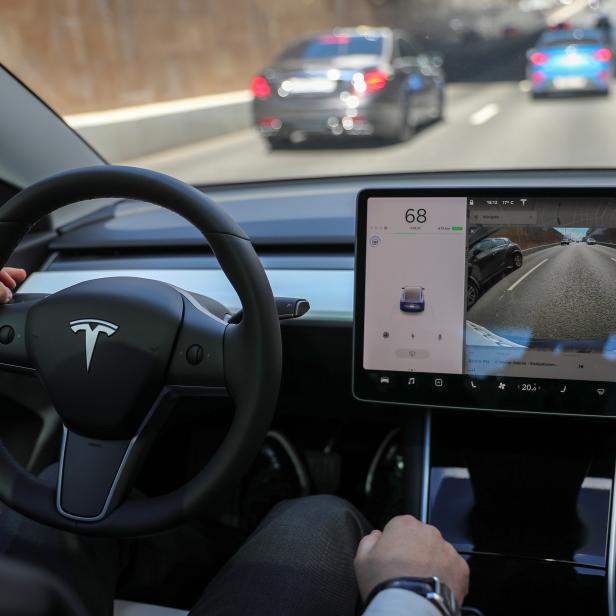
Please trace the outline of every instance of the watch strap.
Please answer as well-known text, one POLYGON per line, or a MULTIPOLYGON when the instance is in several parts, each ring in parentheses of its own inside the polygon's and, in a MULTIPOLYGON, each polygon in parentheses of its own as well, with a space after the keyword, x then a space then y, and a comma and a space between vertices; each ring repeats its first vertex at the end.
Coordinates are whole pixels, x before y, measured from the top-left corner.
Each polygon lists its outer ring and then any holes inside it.
POLYGON ((403 577, 387 580, 377 585, 368 596, 366 603, 367 606, 374 598, 377 594, 386 589, 401 589, 413 592, 423 597, 436 607, 443 616, 458 616, 460 611, 452 591, 436 577, 426 578, 403 577))

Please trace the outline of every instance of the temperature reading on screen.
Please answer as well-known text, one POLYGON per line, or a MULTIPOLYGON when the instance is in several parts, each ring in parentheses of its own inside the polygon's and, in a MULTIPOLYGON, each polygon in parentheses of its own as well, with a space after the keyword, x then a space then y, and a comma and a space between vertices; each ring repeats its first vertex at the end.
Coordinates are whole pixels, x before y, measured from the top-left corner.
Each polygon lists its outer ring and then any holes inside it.
POLYGON ((427 220, 427 212, 425 208, 420 208, 416 210, 414 208, 410 208, 406 210, 405 217, 407 223, 425 223, 427 220))
POLYGON ((529 392, 533 392, 541 390, 540 386, 535 383, 523 383, 518 386, 518 388, 522 391, 529 392))

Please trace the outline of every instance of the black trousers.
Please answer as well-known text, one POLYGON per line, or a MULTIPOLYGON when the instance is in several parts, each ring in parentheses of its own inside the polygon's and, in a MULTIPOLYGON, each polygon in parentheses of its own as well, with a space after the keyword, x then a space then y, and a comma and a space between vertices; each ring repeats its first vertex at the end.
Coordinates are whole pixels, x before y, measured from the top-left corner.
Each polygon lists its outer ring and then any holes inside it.
MULTIPOLYGON (((280 502, 266 517, 245 543, 221 570, 207 584, 204 593, 190 612, 191 616, 273 616, 314 616, 354 616, 357 612, 359 599, 353 568, 353 560, 358 542, 370 529, 364 518, 352 505, 336 497, 322 495, 280 502)), ((111 616, 119 577, 128 559, 128 543, 123 540, 79 536, 46 527, 9 511, 0 517, 0 551, 7 556, 31 563, 61 578, 74 591, 89 613, 95 616, 111 616)))

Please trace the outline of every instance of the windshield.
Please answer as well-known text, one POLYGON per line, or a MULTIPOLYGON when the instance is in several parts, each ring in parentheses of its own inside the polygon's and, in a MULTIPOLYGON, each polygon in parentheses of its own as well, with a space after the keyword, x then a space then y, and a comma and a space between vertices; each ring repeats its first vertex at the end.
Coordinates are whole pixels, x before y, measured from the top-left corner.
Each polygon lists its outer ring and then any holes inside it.
POLYGON ((109 161, 155 169, 199 185, 296 178, 366 175, 430 171, 616 167, 616 107, 612 90, 614 76, 613 35, 616 2, 605 0, 335 0, 234 0, 224 3, 201 0, 170 0, 155 2, 82 0, 66 3, 31 0, 25 3, 0 3, 2 62, 109 161))

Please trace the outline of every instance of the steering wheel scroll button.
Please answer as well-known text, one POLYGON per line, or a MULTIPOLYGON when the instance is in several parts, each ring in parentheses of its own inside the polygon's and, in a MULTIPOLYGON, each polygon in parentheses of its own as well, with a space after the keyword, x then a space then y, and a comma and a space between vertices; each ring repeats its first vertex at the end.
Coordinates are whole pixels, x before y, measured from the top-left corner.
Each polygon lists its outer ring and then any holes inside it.
POLYGON ((27 317, 30 308, 46 295, 31 295, 23 298, 17 297, 19 301, 14 301, 8 304, 0 306, 0 364, 5 368, 30 371, 32 365, 26 345, 26 338, 25 334, 27 317))
POLYGON ((13 328, 9 325, 5 325, 0 328, 0 344, 7 345, 13 341, 15 337, 15 332, 13 328))
POLYGON ((186 354, 186 358, 189 364, 196 366, 202 362, 204 353, 203 349, 199 344, 194 344, 187 349, 186 354))

